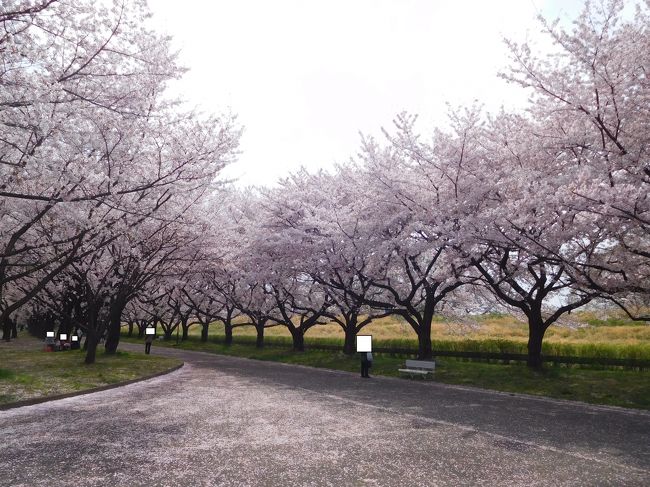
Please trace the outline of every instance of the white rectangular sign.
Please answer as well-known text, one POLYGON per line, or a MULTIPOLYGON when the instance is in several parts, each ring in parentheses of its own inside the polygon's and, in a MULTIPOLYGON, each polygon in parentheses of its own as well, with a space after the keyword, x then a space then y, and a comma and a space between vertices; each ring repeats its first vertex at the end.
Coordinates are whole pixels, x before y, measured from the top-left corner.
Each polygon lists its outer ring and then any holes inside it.
POLYGON ((357 352, 372 352, 372 335, 358 335, 356 338, 357 348, 357 352))

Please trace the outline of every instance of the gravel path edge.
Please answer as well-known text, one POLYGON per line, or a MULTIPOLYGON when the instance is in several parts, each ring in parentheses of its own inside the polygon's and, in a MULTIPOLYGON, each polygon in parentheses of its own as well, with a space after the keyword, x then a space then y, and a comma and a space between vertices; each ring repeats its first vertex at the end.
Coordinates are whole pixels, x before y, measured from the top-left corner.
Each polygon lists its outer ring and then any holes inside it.
POLYGON ((62 394, 39 397, 0 405, 0 411, 8 410, 63 399, 113 389, 131 384, 148 380, 171 373, 183 367, 185 362, 170 368, 156 373, 133 379, 88 389, 62 394))

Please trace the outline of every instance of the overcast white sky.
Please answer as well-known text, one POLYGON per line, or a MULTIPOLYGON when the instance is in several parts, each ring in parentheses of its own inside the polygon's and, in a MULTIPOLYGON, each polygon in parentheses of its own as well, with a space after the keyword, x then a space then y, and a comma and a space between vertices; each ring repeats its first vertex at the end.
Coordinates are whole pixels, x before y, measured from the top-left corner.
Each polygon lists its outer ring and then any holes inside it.
POLYGON ((191 69, 172 89, 203 111, 219 113, 231 109, 244 127, 240 161, 226 172, 229 177, 238 177, 240 184, 269 184, 303 165, 308 168, 330 167, 337 162, 344 162, 357 153, 360 133, 379 135, 382 126, 389 128, 395 115, 403 110, 419 114, 422 129, 446 120, 446 101, 454 105, 468 104, 477 98, 490 110, 524 104, 527 95, 519 88, 508 85, 495 75, 507 65, 507 51, 502 42, 503 36, 519 41, 538 38, 540 28, 534 17, 539 13, 551 18, 570 19, 580 11, 583 0, 328 0, 324 1, 270 0, 148 0, 157 28, 172 35, 182 64, 191 69))

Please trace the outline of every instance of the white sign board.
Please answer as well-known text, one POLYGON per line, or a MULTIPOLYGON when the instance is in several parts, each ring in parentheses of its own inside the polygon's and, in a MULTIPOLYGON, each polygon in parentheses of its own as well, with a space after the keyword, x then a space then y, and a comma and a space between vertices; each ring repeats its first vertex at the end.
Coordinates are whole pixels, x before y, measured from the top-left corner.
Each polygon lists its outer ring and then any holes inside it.
POLYGON ((50 331, 46 332, 46 337, 51 338, 55 337, 54 336, 54 332, 53 331, 50 331))
POLYGON ((145 331, 146 335, 155 335, 155 328, 151 327, 147 327, 145 331))
POLYGON ((357 347, 357 352, 372 352, 372 335, 357 335, 356 339, 357 347))

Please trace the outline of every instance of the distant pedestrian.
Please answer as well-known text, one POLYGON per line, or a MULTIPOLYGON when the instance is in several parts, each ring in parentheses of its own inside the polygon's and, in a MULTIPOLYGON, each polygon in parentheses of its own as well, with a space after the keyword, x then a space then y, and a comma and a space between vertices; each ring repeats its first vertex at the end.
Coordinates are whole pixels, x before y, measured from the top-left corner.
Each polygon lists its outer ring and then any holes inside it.
POLYGON ((53 336, 46 336, 45 343, 45 347, 46 351, 53 352, 55 351, 55 340, 53 336))
POLYGON ((369 370, 372 365, 372 352, 361 352, 361 377, 366 378, 370 378, 369 374, 369 370))
POLYGON ((154 340, 154 335, 150 334, 147 334, 145 340, 145 352, 146 354, 150 354, 151 346, 154 340))

